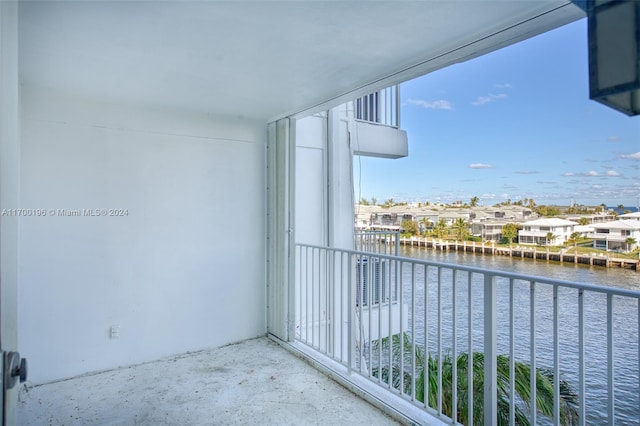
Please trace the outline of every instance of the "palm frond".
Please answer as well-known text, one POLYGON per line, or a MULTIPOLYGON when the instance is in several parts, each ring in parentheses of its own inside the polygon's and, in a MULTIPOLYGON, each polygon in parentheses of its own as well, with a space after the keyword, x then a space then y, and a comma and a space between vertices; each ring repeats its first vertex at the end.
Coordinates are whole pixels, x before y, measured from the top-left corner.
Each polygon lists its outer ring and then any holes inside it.
MULTIPOLYGON (((389 354, 391 350, 391 365, 385 365, 378 371, 373 372, 377 378, 379 373, 385 383, 391 383, 393 388, 399 392, 403 381, 402 392, 409 395, 415 390, 415 398, 423 403, 427 392, 429 406, 452 418, 453 410, 453 372, 454 360, 450 353, 444 353, 441 359, 432 356, 426 357, 422 347, 413 345, 410 335, 405 333, 374 343, 374 348, 381 344, 383 353, 387 354, 387 364, 389 354), (415 354, 415 367, 411 361, 411 354, 415 354), (442 383, 438 383, 440 370, 442 383), (410 373, 415 369, 415 377, 410 373)), ((510 425, 511 408, 517 425, 530 425, 529 415, 531 408, 531 366, 524 362, 514 360, 514 407, 510 403, 511 384, 510 377, 510 358, 505 355, 498 355, 497 359, 498 425, 510 425)), ((461 353, 456 356, 455 363, 457 371, 457 399, 455 408, 458 421, 464 424, 482 424, 484 415, 484 353, 475 351, 472 355, 472 374, 468 375, 469 361, 469 353, 461 353), (472 389, 473 419, 469 420, 469 376, 472 381, 472 389)), ((551 369, 535 369, 536 391, 536 412, 542 416, 553 418, 554 410, 554 375, 551 369)), ((573 425, 578 423, 578 395, 566 380, 560 378, 560 424, 565 425, 573 425)))

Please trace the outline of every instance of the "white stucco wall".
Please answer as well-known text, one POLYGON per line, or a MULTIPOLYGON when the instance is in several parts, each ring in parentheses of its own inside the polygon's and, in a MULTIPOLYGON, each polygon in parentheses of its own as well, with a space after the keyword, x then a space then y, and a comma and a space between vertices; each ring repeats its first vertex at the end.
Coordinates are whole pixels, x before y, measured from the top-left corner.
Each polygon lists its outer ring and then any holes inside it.
POLYGON ((22 218, 20 240, 19 335, 20 352, 29 359, 30 381, 38 383, 155 359, 166 356, 225 344, 265 334, 265 136, 264 124, 229 118, 100 104, 64 98, 30 89, 23 89, 21 99, 21 207, 48 210, 48 216, 22 218), (125 217, 51 217, 50 209, 110 209, 128 209, 125 217), (119 338, 110 338, 110 327, 119 327, 119 338))
MULTIPOLYGON (((17 2, 0 2, 0 210, 15 209, 20 204, 19 181, 20 177, 19 120, 18 25, 17 26, 18 6, 17 2)), ((5 352, 18 350, 17 317, 18 274, 19 216, 3 214, 0 217, 0 349, 5 352)), ((3 374, 2 383, 4 400, 0 407, 0 421, 10 425, 16 423, 16 412, 14 408, 18 399, 19 385, 9 390, 3 374)), ((0 359, 0 368, 5 368, 3 355, 0 359)))
POLYGON ((297 120, 295 137, 296 143, 295 204, 295 231, 296 243, 326 246, 328 238, 327 163, 327 118, 325 114, 318 114, 297 120))

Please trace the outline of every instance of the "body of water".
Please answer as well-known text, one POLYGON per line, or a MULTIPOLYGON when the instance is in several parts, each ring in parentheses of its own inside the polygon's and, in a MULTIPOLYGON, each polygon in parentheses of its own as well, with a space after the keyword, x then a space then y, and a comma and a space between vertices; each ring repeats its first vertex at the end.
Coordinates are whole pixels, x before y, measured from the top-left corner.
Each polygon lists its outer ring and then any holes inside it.
MULTIPOLYGON (((427 348, 432 356, 440 350, 450 353, 455 335, 456 353, 468 352, 468 320, 472 317, 472 350, 481 351, 483 343, 483 284, 481 275, 472 276, 471 285, 466 274, 454 275, 451 270, 416 268, 415 306, 409 308, 409 324, 415 323, 416 343, 427 348), (428 338, 425 347, 425 333, 428 338)), ((557 279, 640 291, 640 273, 633 270, 597 267, 466 253, 445 252, 413 247, 401 247, 400 256, 557 279)), ((640 425, 640 379, 638 375, 640 360, 640 348, 638 326, 640 319, 638 301, 630 298, 614 297, 613 321, 614 325, 614 365, 616 422, 627 425, 640 425)), ((584 296, 585 342, 585 361, 587 424, 607 424, 607 295, 588 292, 584 296)), ((578 390, 578 291, 562 287, 558 293, 558 314, 560 326, 557 337, 561 375, 578 390)), ((538 367, 553 368, 555 342, 553 322, 553 287, 537 283, 535 289, 535 330, 536 362, 538 367)), ((515 281, 513 287, 514 313, 514 353, 517 360, 530 362, 531 338, 530 285, 528 281, 515 281)), ((498 280, 498 352, 508 355, 510 347, 509 281, 498 280)), ((403 300, 411 306, 411 267, 402 267, 403 300)))
POLYGON ((608 209, 612 209, 618 213, 619 214, 623 214, 628 211, 629 212, 636 212, 638 211, 638 207, 636 206, 626 206, 622 209, 618 209, 617 206, 610 206, 606 208, 608 209))
POLYGON ((628 269, 599 267, 580 264, 549 262, 539 260, 525 259, 450 251, 440 251, 429 249, 405 246, 400 246, 400 255, 424 260, 449 263, 510 272, 591 284, 616 287, 640 291, 640 272, 628 269))

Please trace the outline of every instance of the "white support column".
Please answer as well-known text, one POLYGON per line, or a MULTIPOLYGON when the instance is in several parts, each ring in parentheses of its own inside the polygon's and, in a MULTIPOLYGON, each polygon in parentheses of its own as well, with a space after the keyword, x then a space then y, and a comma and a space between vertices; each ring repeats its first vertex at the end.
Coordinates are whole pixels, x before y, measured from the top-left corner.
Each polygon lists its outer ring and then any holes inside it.
POLYGON ((267 293, 267 328, 268 332, 286 341, 294 340, 295 304, 294 292, 295 256, 295 240, 293 226, 294 221, 295 167, 295 121, 291 119, 282 119, 268 125, 267 160, 267 293))
MULTIPOLYGON (((327 111, 327 131, 326 139, 327 161, 327 188, 326 192, 327 206, 327 242, 330 247, 344 249, 354 249, 354 209, 352 168, 353 158, 351 146, 349 128, 354 112, 350 110, 351 102, 327 111)), ((333 304, 340 306, 340 311, 348 313, 346 317, 333 322, 335 336, 345 336, 348 338, 333 341, 336 347, 340 347, 341 355, 348 357, 350 370, 354 366, 356 337, 355 326, 355 302, 356 298, 355 279, 355 258, 349 254, 349 267, 345 270, 340 272, 340 276, 334 276, 334 293, 333 304), (342 287, 338 284, 342 281, 346 281, 349 285, 342 287)))
MULTIPOLYGON (((2 351, 17 351, 18 252, 19 230, 19 217, 9 211, 20 208, 20 144, 18 52, 18 1, 0 1, 0 211, 5 211, 0 217, 0 344, 2 351)), ((15 407, 17 400, 18 386, 6 392, 4 399, 4 407, 0 408, 0 414, 7 424, 16 424, 15 407)))
POLYGON ((334 248, 349 249, 354 249, 354 205, 352 171, 352 164, 353 158, 350 144, 349 127, 349 114, 347 109, 350 105, 346 104, 328 111, 328 139, 327 143, 328 159, 328 218, 329 246, 334 248))

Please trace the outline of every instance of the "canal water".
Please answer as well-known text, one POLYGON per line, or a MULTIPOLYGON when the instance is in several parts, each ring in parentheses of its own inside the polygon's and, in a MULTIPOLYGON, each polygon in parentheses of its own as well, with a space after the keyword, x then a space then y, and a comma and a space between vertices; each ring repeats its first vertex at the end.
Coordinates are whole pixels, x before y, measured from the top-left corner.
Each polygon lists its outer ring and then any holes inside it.
POLYGON ((445 252, 436 250, 406 246, 400 246, 400 255, 424 260, 467 265, 481 268, 498 270, 583 283, 616 287, 640 291, 640 273, 630 269, 598 267, 580 264, 550 262, 539 260, 513 258, 506 256, 496 256, 450 251, 445 252))
MULTIPOLYGON (((425 347, 425 329, 429 330, 426 347, 433 357, 440 351, 451 354, 455 339, 457 354, 469 351, 468 320, 472 317, 472 351, 481 351, 483 343, 483 284, 481 275, 472 275, 470 284, 467 274, 454 275, 450 270, 425 269, 416 268, 415 273, 415 306, 409 309, 409 325, 415 323, 416 344, 425 347), (441 286, 437 285, 439 273, 441 286), (455 278, 455 300, 453 292, 455 278)), ((571 281, 640 291, 640 272, 617 268, 608 268, 468 253, 446 252, 414 247, 401 247, 401 256, 427 260, 571 281)), ((552 368, 554 364, 554 348, 557 340, 561 376, 578 390, 578 291, 571 289, 560 289, 558 295, 559 334, 554 338, 553 315, 553 287, 537 283, 535 289, 535 342, 537 367, 552 368)), ((640 314, 637 300, 614 296, 613 322, 614 338, 614 362, 616 423, 627 425, 640 425, 640 347, 638 326, 640 314)), ((585 372, 585 393, 587 412, 587 424, 607 424, 607 299, 605 294, 586 293, 584 298, 585 372)), ((516 360, 530 363, 531 303, 529 282, 515 281, 513 289, 514 311, 514 351, 516 360)), ((510 347, 509 281, 498 281, 498 353, 508 355, 510 347)), ((411 269, 407 263, 402 267, 403 283, 403 299, 406 303, 411 300, 411 269)), ((546 422, 539 417, 542 425, 546 422)))

